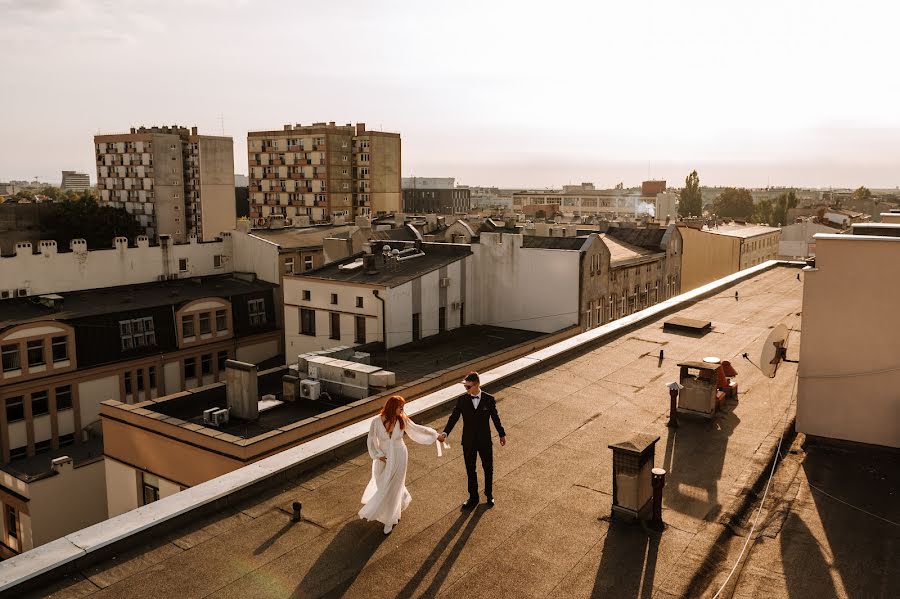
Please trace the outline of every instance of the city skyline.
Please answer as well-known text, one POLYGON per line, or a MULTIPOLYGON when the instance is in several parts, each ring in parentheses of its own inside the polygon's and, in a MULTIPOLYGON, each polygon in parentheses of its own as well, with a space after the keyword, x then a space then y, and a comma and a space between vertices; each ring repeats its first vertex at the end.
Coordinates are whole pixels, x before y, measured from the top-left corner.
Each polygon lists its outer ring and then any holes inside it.
POLYGON ((701 1, 673 6, 654 1, 635 6, 597 6, 587 3, 562 3, 551 15, 526 3, 456 3, 450 8, 405 3, 385 7, 353 2, 311 9, 275 2, 108 3, 67 0, 22 3, 0 0, 0 32, 7 43, 0 65, 9 82, 0 119, 0 180, 37 178, 54 183, 63 169, 95 174, 92 137, 99 133, 123 132, 138 125, 197 125, 204 134, 233 136, 236 172, 247 174, 247 132, 322 121, 365 122, 371 130, 398 131, 403 137, 402 176, 454 176, 461 185, 544 188, 590 180, 605 188, 656 177, 680 187, 688 172, 697 169, 703 185, 894 188, 899 185, 900 117, 894 109, 900 96, 900 84, 882 74, 890 72, 892 8, 867 2, 847 13, 839 3, 798 2, 786 7, 766 2, 732 8, 701 1))

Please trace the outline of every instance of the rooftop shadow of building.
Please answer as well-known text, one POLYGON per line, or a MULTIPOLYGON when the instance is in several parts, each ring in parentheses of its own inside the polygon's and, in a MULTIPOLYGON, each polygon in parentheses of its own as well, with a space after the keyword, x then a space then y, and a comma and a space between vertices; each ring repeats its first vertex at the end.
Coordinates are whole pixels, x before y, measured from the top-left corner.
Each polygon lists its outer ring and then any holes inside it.
POLYGON ((718 495, 718 483, 722 473, 729 440, 740 421, 733 411, 737 401, 729 400, 718 410, 714 418, 710 421, 679 415, 679 428, 670 428, 667 435, 663 465, 667 472, 666 486, 664 494, 665 508, 674 510, 694 518, 711 520, 722 510, 718 495))
POLYGON ((610 523, 603 547, 601 559, 591 596, 595 598, 615 597, 625 599, 635 598, 646 599, 652 598, 660 534, 651 532, 635 523, 613 519, 610 523))

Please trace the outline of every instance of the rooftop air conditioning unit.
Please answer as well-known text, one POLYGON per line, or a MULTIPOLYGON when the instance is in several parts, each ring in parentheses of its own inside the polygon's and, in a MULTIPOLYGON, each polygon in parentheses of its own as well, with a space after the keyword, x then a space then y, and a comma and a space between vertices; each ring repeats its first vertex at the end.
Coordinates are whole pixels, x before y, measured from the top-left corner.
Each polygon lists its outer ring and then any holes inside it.
POLYGON ((3 290, 1 291, 0 292, 0 299, 8 299, 14 297, 14 292, 11 290, 3 290))
POLYGON ((212 414, 221 408, 211 408, 203 411, 203 420, 204 424, 212 424, 212 414))
POLYGON ((439 287, 444 288, 450 287, 451 279, 448 277, 444 277, 439 279, 439 287))
POLYGON ((229 409, 218 409, 211 413, 211 424, 217 427, 229 422, 229 409))
POLYGON ((16 293, 17 297, 26 297, 31 294, 30 293, 30 288, 19 288, 16 293))
POLYGON ((309 379, 304 379, 300 381, 300 397, 311 400, 318 400, 322 392, 321 385, 321 381, 309 379))

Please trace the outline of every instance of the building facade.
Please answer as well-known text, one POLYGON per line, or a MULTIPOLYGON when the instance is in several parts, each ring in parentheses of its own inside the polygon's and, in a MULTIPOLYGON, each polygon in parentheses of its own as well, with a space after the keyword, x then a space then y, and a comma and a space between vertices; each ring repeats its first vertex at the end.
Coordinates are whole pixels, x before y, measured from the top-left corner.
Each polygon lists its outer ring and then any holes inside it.
POLYGON ((403 189, 403 210, 408 213, 429 214, 466 214, 471 207, 471 197, 469 188, 426 188, 416 187, 403 189))
MULTIPOLYGON (((541 218, 557 212, 582 216, 601 216, 611 219, 620 215, 634 215, 639 213, 644 205, 652 206, 653 199, 646 200, 638 190, 597 190, 592 183, 583 183, 579 185, 566 186, 561 190, 545 192, 535 191, 520 191, 512 194, 512 209, 517 213, 529 214, 541 218)), ((650 211, 647 207, 643 211, 650 211)))
POLYGON ((815 235, 820 233, 827 234, 836 232, 832 227, 816 223, 808 219, 782 227, 778 247, 778 256, 786 258, 806 258, 815 255, 815 235))
POLYGON ((250 205, 250 218, 263 225, 269 216, 282 215, 289 225, 295 217, 307 217, 313 222, 323 222, 338 218, 351 219, 356 217, 400 212, 402 204, 400 171, 401 165, 400 134, 366 130, 365 124, 339 126, 332 122, 309 125, 285 125, 283 130, 248 132, 248 150, 250 205))
POLYGON ((233 230, 236 220, 233 154, 233 138, 199 135, 196 127, 135 127, 127 134, 94 136, 99 200, 102 204, 123 208, 135 216, 151 238, 169 234, 176 242, 186 241, 192 234, 203 240, 211 240, 224 231, 233 230))
MULTIPOLYGON (((55 241, 42 241, 36 254, 29 243, 18 244, 16 256, 0 258, 0 280, 4 281, 0 308, 0 499, 4 515, 0 552, 11 556, 106 518, 102 440, 98 427, 100 402, 111 399, 131 404, 221 380, 224 361, 230 358, 261 362, 282 356, 274 283, 257 280, 255 274, 234 275, 230 238, 208 243, 150 245, 145 236, 132 249, 125 238, 118 238, 113 249, 88 252, 82 240, 73 240, 70 253, 57 253, 55 241)), ((278 273, 274 259, 270 268, 278 273)))
POLYGON ((803 270, 803 342, 799 351, 796 429, 808 435, 900 448, 900 399, 896 391, 900 382, 897 358, 900 353, 900 338, 896 333, 896 299, 900 293, 900 238, 892 235, 856 235, 816 234, 815 266, 803 270))
POLYGON ((289 356, 341 346, 352 346, 384 341, 391 348, 475 322, 466 310, 472 305, 471 260, 472 251, 468 246, 432 243, 380 242, 372 243, 372 265, 364 264, 363 253, 299 276, 285 276, 283 286, 285 310, 285 352, 289 356), (384 247, 401 252, 397 259, 384 259, 384 247))
POLYGON ((62 175, 60 188, 64 192, 72 191, 75 192, 80 193, 90 189, 90 180, 88 175, 84 173, 78 173, 75 171, 62 171, 62 175))

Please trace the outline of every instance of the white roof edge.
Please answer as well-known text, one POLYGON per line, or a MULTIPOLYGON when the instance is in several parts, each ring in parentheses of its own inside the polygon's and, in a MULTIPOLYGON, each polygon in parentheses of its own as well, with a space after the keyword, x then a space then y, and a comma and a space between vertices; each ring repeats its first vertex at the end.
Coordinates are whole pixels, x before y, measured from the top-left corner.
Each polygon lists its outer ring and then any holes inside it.
POLYGON ((812 237, 817 240, 838 240, 861 241, 892 241, 896 242, 900 241, 900 237, 890 236, 860 235, 852 235, 817 233, 812 237))
MULTIPOLYGON (((4 561, 0 562, 0 594, 29 580, 95 551, 230 495, 304 462, 328 453, 339 447, 364 438, 368 432, 370 419, 367 418, 180 492, 83 529, 4 561)), ((806 262, 771 260, 717 280, 628 316, 562 341, 480 374, 483 385, 495 383, 580 347, 644 321, 650 320, 681 304, 689 304, 704 295, 756 275, 779 265, 799 266, 806 262)), ((406 413, 412 416, 450 402, 464 392, 461 381, 407 403, 406 413)), ((900 238, 883 238, 896 241, 900 238)), ((842 238, 855 237, 835 235, 842 238)))

